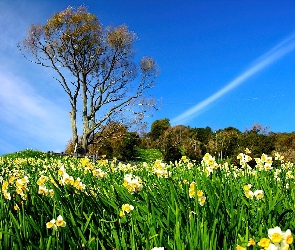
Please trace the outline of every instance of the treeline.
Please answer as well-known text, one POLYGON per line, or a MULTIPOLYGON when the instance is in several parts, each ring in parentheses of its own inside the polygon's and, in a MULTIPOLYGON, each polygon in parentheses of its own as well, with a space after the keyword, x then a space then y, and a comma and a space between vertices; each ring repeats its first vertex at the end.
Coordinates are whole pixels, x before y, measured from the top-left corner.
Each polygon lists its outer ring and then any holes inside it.
POLYGON ((278 152, 285 157, 285 159, 292 161, 295 160, 295 132, 289 133, 274 133, 269 131, 268 127, 263 127, 259 124, 254 124, 253 127, 242 132, 233 127, 229 127, 215 131, 213 131, 210 127, 202 128, 192 128, 188 126, 179 125, 171 127, 170 124, 169 119, 164 119, 160 120, 157 120, 152 124, 151 129, 146 138, 146 147, 157 148, 162 151, 164 160, 171 161, 179 159, 181 155, 185 155, 197 161, 201 161, 205 153, 209 153, 220 159, 230 159, 233 164, 237 161, 236 157, 240 153, 245 151, 245 148, 250 148, 252 157, 259 157, 264 153, 270 155, 274 152, 278 152))
MULTIPOLYGON (((109 158, 116 157, 121 160, 134 160, 136 156, 136 147, 159 149, 162 153, 163 159, 167 162, 179 160, 184 154, 192 160, 201 161, 205 153, 209 153, 219 159, 230 159, 232 163, 238 163, 236 158, 239 153, 244 152, 246 148, 250 148, 252 158, 259 157, 264 153, 270 155, 277 151, 288 160, 295 162, 295 132, 289 133, 276 133, 269 131, 268 127, 263 127, 259 124, 254 124, 252 128, 247 129, 242 132, 232 126, 214 131, 210 127, 200 128, 193 128, 181 125, 171 127, 169 119, 165 119, 157 120, 152 123, 150 132, 139 135, 137 132, 129 132, 126 126, 116 123, 109 124, 102 132, 93 135, 93 139, 88 151, 89 154, 105 155, 109 158)), ((73 153, 74 146, 70 142, 67 147, 67 153, 73 153)))

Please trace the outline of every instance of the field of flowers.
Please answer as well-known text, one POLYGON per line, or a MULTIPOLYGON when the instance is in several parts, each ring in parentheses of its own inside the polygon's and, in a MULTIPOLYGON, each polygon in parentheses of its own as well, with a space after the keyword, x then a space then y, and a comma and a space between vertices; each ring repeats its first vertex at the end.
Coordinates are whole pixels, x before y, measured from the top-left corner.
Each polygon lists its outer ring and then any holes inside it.
POLYGON ((0 178, 2 190, 0 197, 0 249, 160 249, 276 249, 294 249, 293 236, 295 229, 295 201, 294 164, 286 162, 278 153, 271 157, 264 154, 259 158, 251 159, 251 150, 247 149, 236 157, 241 161, 237 167, 225 162, 220 162, 209 154, 205 155, 201 164, 196 164, 185 157, 178 162, 167 164, 159 160, 147 163, 126 164, 113 160, 102 159, 94 164, 86 158, 80 159, 56 156, 36 151, 27 150, 7 156, 0 157, 0 178))

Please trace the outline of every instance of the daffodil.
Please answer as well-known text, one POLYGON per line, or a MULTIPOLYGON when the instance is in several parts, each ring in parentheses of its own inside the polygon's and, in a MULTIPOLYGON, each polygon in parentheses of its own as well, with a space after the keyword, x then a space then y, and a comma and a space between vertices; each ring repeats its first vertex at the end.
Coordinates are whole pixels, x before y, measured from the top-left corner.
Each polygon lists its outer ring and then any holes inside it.
POLYGON ((265 248, 269 247, 270 243, 270 239, 266 238, 262 238, 258 243, 259 246, 263 248, 265 248))
POLYGON ((246 248, 239 245, 237 245, 236 250, 246 250, 246 248))
POLYGON ((197 194, 198 197, 202 197, 204 194, 205 193, 201 190, 199 190, 198 189, 197 194))
POLYGON ((248 185, 244 185, 243 189, 245 190, 243 191, 249 191, 251 189, 252 185, 250 184, 246 184, 248 185))
POLYGON ((59 215, 56 220, 56 225, 59 227, 65 227, 66 226, 66 222, 64 221, 62 216, 60 215, 59 215))
POLYGON ((285 242, 287 244, 292 244, 293 242, 293 237, 291 233, 290 229, 287 229, 283 234, 283 242, 285 242))
POLYGON ((268 229, 268 236, 273 243, 280 243, 283 239, 283 233, 280 227, 276 227, 274 228, 268 229))
POLYGON ((49 229, 51 229, 51 228, 55 230, 57 229, 57 227, 55 223, 56 223, 55 219, 52 219, 52 220, 46 223, 46 227, 49 229))
POLYGON ((202 207, 203 206, 206 200, 206 197, 204 196, 202 196, 198 198, 199 203, 202 207))
POLYGON ((189 191, 189 197, 191 198, 195 197, 195 182, 193 182, 190 184, 189 191))
POLYGON ((254 192, 254 196, 258 199, 262 199, 264 195, 263 190, 257 190, 254 192))
POLYGON ((127 204, 123 204, 122 207, 122 211, 129 213, 130 211, 134 210, 134 206, 127 204))
POLYGON ((254 239, 252 238, 250 238, 248 242, 248 246, 254 246, 256 244, 254 239))
POLYGON ((250 154, 251 152, 252 151, 248 148, 246 148, 245 151, 246 154, 250 154))
POLYGON ((252 199, 254 195, 254 193, 250 190, 245 192, 245 196, 250 199, 252 199))

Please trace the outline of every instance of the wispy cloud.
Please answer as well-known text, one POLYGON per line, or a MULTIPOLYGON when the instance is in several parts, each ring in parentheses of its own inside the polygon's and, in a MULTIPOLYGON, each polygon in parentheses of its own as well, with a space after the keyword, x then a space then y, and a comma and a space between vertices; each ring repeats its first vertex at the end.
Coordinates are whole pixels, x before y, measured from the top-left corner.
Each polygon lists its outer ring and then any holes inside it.
POLYGON ((36 91, 36 90, 23 80, 7 72, 0 71, 0 78, 1 87, 0 96, 0 107, 1 111, 0 122, 0 129, 5 132, 5 138, 1 137, 2 143, 2 150, 6 147, 10 149, 18 144, 27 145, 27 148, 34 148, 42 150, 53 150, 53 147, 63 150, 66 143, 70 136, 70 125, 68 115, 66 110, 40 95, 36 91))
POLYGON ((279 59, 290 52, 295 49, 295 33, 293 33, 284 39, 270 50, 253 62, 249 68, 214 94, 207 98, 188 110, 171 120, 171 124, 175 125, 180 124, 184 124, 193 118, 199 115, 205 108, 218 99, 244 82, 253 75, 279 59))
POLYGON ((42 150, 64 150, 65 145, 71 136, 70 123, 67 107, 67 100, 60 105, 61 94, 55 88, 56 85, 49 83, 53 76, 41 67, 37 68, 22 57, 16 46, 25 36, 27 30, 32 23, 37 23, 44 18, 44 11, 48 10, 46 2, 36 4, 20 1, 9 2, 0 2, 0 28, 3 32, 0 38, 0 84, 1 88, 0 95, 0 155, 6 153, 21 150, 25 148, 30 148, 42 150))

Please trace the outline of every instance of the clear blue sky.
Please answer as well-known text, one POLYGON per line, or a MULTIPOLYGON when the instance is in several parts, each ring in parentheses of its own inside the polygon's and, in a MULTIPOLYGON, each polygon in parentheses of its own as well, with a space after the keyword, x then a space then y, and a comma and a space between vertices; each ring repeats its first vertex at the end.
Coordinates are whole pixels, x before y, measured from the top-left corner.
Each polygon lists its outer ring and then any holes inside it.
POLYGON ((225 1, 221 0, 182 0, 98 0, 94 1, 24 0, 0 0, 0 7, 0 113, 0 155, 29 148, 43 150, 63 151, 67 142, 71 137, 69 114, 70 106, 62 89, 53 79, 54 72, 31 63, 23 58, 16 47, 17 43, 23 40, 30 25, 38 23, 44 24, 49 17, 69 6, 87 5, 90 13, 96 14, 104 26, 125 24, 140 37, 135 46, 138 52, 136 58, 151 56, 155 59, 161 69, 161 73, 157 80, 157 86, 149 93, 158 99, 162 99, 161 109, 145 121, 150 124, 157 119, 169 118, 172 125, 181 124, 193 127, 210 127, 215 130, 231 126, 243 131, 256 123, 267 126, 274 132, 291 132, 295 130, 295 1, 281 0, 274 1, 240 0, 225 1))

